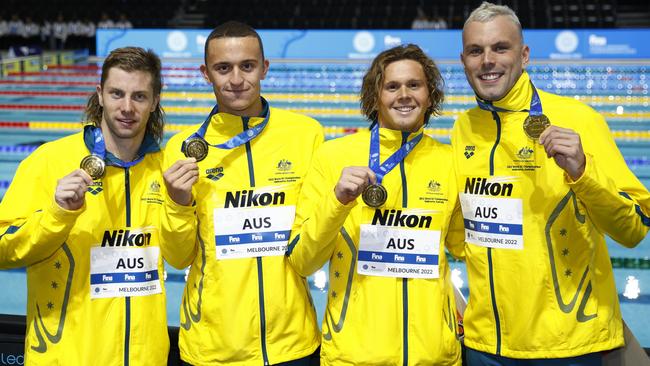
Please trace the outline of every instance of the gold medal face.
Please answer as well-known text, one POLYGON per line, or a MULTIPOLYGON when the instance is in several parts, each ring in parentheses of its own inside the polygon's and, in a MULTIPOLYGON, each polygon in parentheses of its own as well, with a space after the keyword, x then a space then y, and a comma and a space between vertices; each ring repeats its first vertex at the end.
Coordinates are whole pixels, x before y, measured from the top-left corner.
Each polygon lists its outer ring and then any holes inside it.
POLYGON ((185 147, 184 153, 186 157, 191 157, 195 158, 197 162, 201 161, 207 157, 208 153, 208 144, 204 139, 195 137, 190 139, 186 142, 185 147))
POLYGON ((364 190, 362 194, 362 199, 366 205, 370 206, 368 207, 378 208, 384 205, 387 199, 387 192, 385 188, 380 184, 372 184, 367 186, 364 190))
POLYGON ((540 114, 542 115, 533 116, 529 115, 525 120, 523 126, 524 131, 528 137, 534 140, 538 140, 544 130, 550 126, 550 122, 547 116, 540 114))
POLYGON ((88 155, 82 159, 80 164, 80 168, 84 170, 94 180, 100 179, 104 176, 105 170, 105 163, 103 159, 96 155, 88 155))

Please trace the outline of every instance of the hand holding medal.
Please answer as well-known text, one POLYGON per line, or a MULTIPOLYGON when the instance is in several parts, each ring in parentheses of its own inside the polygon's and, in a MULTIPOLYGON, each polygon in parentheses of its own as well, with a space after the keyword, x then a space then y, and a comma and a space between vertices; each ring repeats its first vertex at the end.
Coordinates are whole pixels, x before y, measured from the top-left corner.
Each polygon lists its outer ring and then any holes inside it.
POLYGON ((580 178, 584 172, 586 164, 586 159, 579 134, 570 129, 564 128, 557 126, 549 126, 541 135, 538 142, 543 145, 548 157, 554 159, 557 165, 565 171, 574 181, 580 178))
POLYGON ((371 186, 376 184, 376 175, 372 170, 364 166, 351 166, 343 169, 334 190, 337 198, 342 204, 346 205, 355 200, 371 186))
POLYGON ((187 159, 182 159, 177 161, 164 172, 163 178, 169 197, 175 202, 180 205, 189 206, 192 202, 192 188, 194 184, 198 179, 199 175, 199 171, 197 161, 191 157, 187 159))
POLYGON ((72 211, 80 209, 84 205, 86 193, 89 185, 93 183, 92 179, 82 169, 77 169, 57 181, 57 186, 55 192, 55 201, 58 206, 64 209, 72 211))

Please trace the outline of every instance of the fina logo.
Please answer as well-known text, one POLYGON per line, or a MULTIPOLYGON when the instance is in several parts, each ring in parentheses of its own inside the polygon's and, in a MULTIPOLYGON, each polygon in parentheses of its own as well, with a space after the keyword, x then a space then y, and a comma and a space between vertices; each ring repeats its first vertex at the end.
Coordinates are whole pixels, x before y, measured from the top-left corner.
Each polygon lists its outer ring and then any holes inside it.
POLYGON ((555 45, 557 50, 562 53, 571 53, 575 51, 578 47, 579 41, 578 37, 576 33, 572 31, 561 31, 557 36, 555 40, 555 45))
POLYGON ((375 41, 374 37, 370 32, 366 31, 361 31, 354 36, 353 43, 355 50, 360 53, 367 53, 373 50, 375 45, 375 41))
POLYGON ((173 31, 168 34, 167 39, 167 45, 169 49, 175 52, 179 52, 185 50, 188 44, 188 40, 184 32, 180 31, 173 31))

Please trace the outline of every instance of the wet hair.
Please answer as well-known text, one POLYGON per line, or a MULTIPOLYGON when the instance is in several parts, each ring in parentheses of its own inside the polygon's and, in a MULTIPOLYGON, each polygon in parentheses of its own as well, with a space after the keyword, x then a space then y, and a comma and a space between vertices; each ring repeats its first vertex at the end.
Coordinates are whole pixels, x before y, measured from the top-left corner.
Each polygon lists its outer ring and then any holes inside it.
MULTIPOLYGON (((147 50, 137 47, 124 47, 113 50, 103 62, 100 80, 100 86, 103 88, 109 72, 113 68, 118 68, 124 71, 129 72, 139 71, 149 73, 151 77, 151 85, 154 96, 159 96, 162 88, 161 63, 160 58, 151 50, 147 50)), ((146 133, 155 138, 158 143, 162 142, 165 119, 165 115, 159 101, 154 111, 151 113, 147 122, 146 133)), ((97 93, 93 93, 89 98, 84 113, 84 120, 89 122, 99 127, 101 123, 103 115, 103 107, 100 105, 97 93)))
POLYGON ((515 24, 519 32, 522 41, 523 43, 523 35, 521 23, 513 10, 505 5, 498 5, 485 1, 481 5, 472 11, 464 24, 463 29, 464 30, 470 22, 478 22, 483 23, 488 22, 499 16, 504 16, 514 24, 515 24))
POLYGON ((425 111, 424 118, 424 124, 427 124, 431 115, 435 116, 440 115, 444 98, 443 88, 444 82, 438 68, 433 60, 423 52, 421 48, 413 44, 401 45, 381 52, 373 61, 370 67, 364 76, 360 94, 360 101, 362 114, 371 121, 375 121, 378 117, 378 113, 379 97, 384 79, 386 67, 393 62, 404 60, 412 60, 417 62, 422 66, 426 79, 426 85, 428 89, 431 106, 425 111))
POLYGON ((214 28, 208 36, 205 43, 204 50, 204 61, 207 67, 208 51, 209 42, 214 39, 227 38, 254 37, 257 39, 262 57, 264 61, 264 52, 261 38, 255 29, 244 23, 236 21, 228 21, 214 28))

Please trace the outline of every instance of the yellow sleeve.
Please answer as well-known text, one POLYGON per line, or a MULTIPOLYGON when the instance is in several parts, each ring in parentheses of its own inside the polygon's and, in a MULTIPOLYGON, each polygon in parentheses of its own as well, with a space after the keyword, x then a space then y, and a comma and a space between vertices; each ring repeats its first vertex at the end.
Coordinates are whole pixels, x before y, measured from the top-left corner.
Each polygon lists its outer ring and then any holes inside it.
POLYGON ((79 215, 85 210, 85 206, 75 211, 69 211, 59 207, 54 200, 54 187, 47 187, 53 183, 56 184, 56 179, 45 179, 47 162, 37 150, 20 164, 9 188, 0 204, 0 268, 13 268, 31 265, 52 255, 66 240, 79 215))
MULTIPOLYGON (((163 257, 169 264, 178 269, 182 269, 188 266, 193 262, 198 250, 198 245, 196 207, 195 201, 189 206, 179 205, 171 199, 165 188, 164 197, 164 201, 161 211, 160 244, 161 250, 163 257)), ((165 148, 164 156, 163 168, 165 172, 177 160, 185 158, 180 151, 180 143, 175 143, 180 140, 178 135, 171 138, 165 148)), ((193 197, 196 198, 196 193, 193 188, 193 197)))
POLYGON ((577 181, 573 181, 565 175, 566 180, 576 194, 577 198, 585 205, 589 217, 599 229, 621 244, 627 247, 634 247, 645 237, 650 227, 650 193, 629 169, 614 141, 605 120, 598 114, 593 111, 593 117, 589 126, 589 130, 584 132, 585 136, 581 136, 586 156, 585 172, 577 181))
POLYGON ((460 201, 457 199, 450 221, 446 239, 445 241, 445 245, 450 254, 456 258, 461 260, 465 260, 465 244, 464 237, 465 239, 464 223, 460 201))
POLYGON ((341 229, 350 211, 356 203, 355 201, 347 205, 340 204, 334 193, 334 188, 339 175, 335 176, 327 170, 327 163, 331 158, 320 148, 310 167, 303 183, 297 207, 296 214, 287 255, 289 261, 298 274, 305 277, 313 273, 324 265, 333 253, 341 229))
POLYGON ((450 219, 449 226, 445 242, 445 246, 451 255, 458 259, 465 260, 465 238, 464 219, 462 214, 457 183, 456 154, 456 145, 454 142, 457 138, 458 128, 457 124, 454 124, 451 137, 452 141, 452 158, 454 161, 453 167, 449 179, 449 184, 453 185, 450 191, 449 199, 455 201, 454 208, 450 219))

